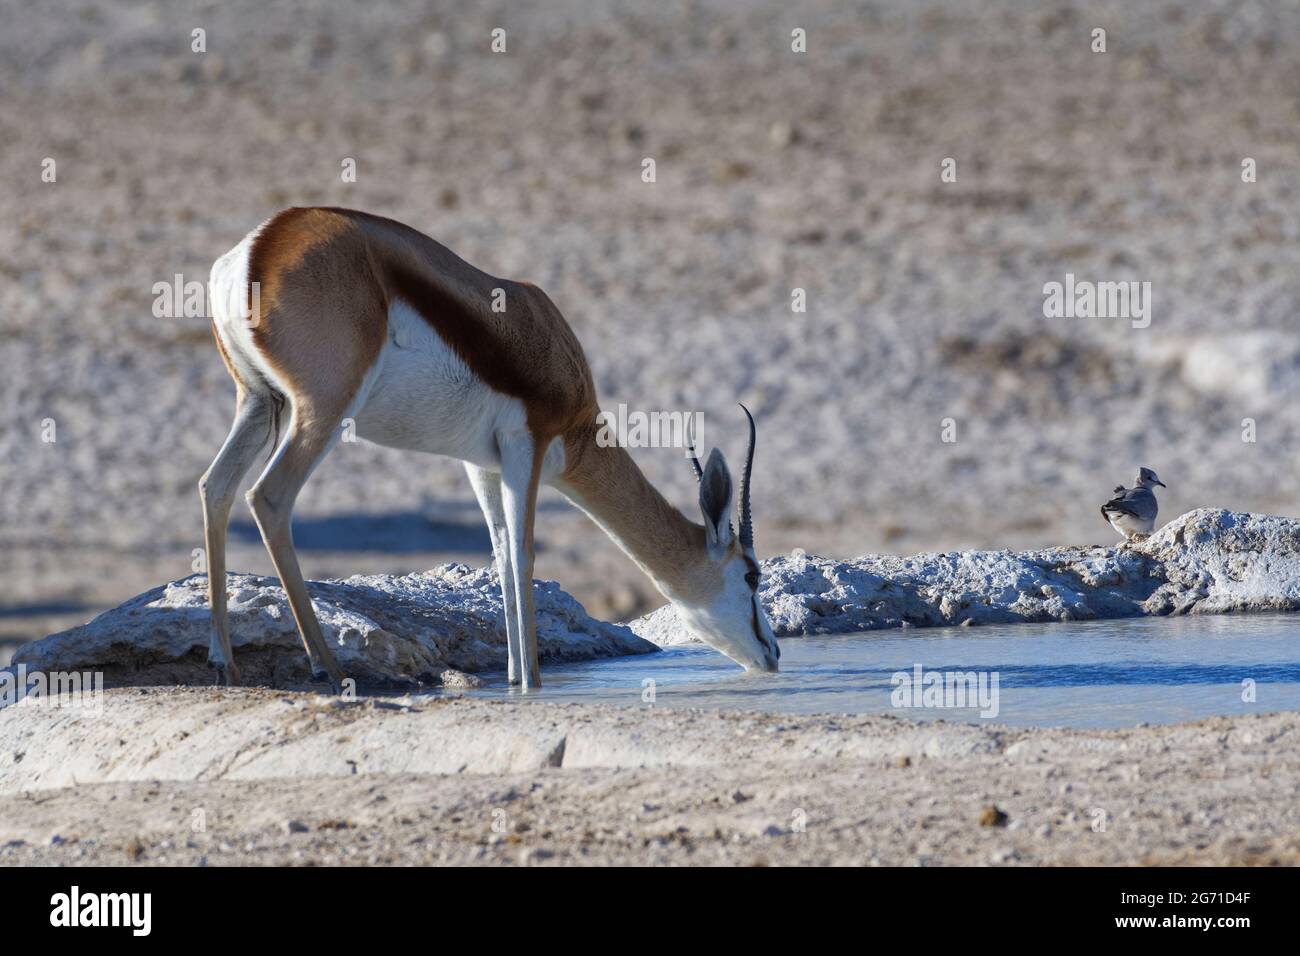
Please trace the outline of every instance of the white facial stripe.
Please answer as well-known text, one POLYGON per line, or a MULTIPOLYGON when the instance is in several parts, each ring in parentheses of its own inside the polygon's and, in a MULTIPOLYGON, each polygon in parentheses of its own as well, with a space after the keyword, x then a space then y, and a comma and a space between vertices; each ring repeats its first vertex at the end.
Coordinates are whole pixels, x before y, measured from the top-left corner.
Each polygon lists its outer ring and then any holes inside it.
POLYGON ((770 631, 754 592, 745 579, 751 568, 742 555, 729 560, 723 570, 723 588, 711 601, 693 605, 677 602, 678 611, 684 620, 706 643, 744 667, 762 669, 768 657, 776 653, 770 648, 776 641, 769 638, 770 631), (758 634, 754 625, 758 621, 758 634))

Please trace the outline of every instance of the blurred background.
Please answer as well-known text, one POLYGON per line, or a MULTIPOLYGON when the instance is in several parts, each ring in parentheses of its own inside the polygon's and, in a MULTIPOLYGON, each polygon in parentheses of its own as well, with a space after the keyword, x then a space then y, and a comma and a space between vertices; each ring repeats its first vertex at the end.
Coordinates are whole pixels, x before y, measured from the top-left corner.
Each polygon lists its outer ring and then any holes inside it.
MULTIPOLYGON (((1294 514, 1300 506, 1300 212, 1300 11, 1293 3, 1217 2, 602 2, 182 3, 0 0, 0 643, 36 638, 189 572, 203 534, 196 485, 230 426, 234 393, 203 318, 156 319, 154 283, 206 279, 212 261, 284 205, 354 206, 411 223, 491 273, 536 281, 550 293, 584 342, 605 407, 700 411, 707 443, 743 455, 742 399, 760 421, 754 497, 760 555, 803 549, 833 555, 1114 542, 1097 506, 1143 464, 1163 477, 1162 521, 1201 505, 1294 514), (1152 283, 1150 328, 1119 319, 1045 319, 1042 286, 1066 277, 1152 283), (505 29, 506 53, 490 52, 492 29, 505 29), (792 289, 806 290, 807 312, 791 312, 792 289), (656 159, 657 182, 641 181, 643 158, 656 159), (806 30, 807 53, 791 51, 793 29, 806 30), (944 159, 956 159, 956 182, 940 181, 944 159), (1106 30, 1106 53, 1092 53, 1094 28, 1106 30), (56 182, 41 181, 44 159, 56 160, 56 182), (1255 160, 1257 182, 1242 182, 1244 159, 1255 160), (190 50, 201 27, 207 52, 190 50)), ((459 465, 359 442, 338 447, 301 494, 295 529, 305 573, 313 578, 487 561, 490 545, 459 465)), ((662 603, 649 584, 586 518, 547 491, 539 518, 538 577, 557 579, 599 616, 625 619, 662 603)), ((641 449, 634 456, 672 499, 694 515, 694 479, 679 450, 641 449)), ((241 498, 233 520, 231 567, 271 572, 241 498)))

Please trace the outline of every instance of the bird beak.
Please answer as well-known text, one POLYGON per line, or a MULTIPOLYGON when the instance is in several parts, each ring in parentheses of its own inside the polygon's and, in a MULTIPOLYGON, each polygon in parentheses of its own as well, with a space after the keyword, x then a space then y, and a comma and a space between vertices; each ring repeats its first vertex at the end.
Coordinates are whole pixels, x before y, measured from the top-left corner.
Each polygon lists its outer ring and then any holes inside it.
POLYGON ((1162 482, 1158 480, 1154 483, 1167 490, 1167 486, 1162 482))

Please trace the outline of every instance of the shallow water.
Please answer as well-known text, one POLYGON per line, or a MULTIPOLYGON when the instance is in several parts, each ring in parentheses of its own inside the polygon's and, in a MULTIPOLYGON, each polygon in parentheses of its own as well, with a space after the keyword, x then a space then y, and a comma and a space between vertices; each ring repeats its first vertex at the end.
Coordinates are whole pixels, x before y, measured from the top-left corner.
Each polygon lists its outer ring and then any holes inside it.
MULTIPOLYGON (((1173 618, 1143 618, 1082 623, 889 630, 837 636, 782 639, 781 673, 749 676, 712 650, 699 646, 672 648, 656 654, 576 664, 544 666, 540 699, 647 706, 650 691, 658 705, 799 713, 891 713, 912 718, 995 722, 1025 726, 1113 727, 1192 720, 1213 716, 1300 709, 1300 615, 1228 615, 1173 618), (983 672, 986 692, 983 709, 971 694, 964 702, 954 693, 946 703, 975 706, 895 706, 902 690, 893 679, 899 672, 914 677, 916 664, 927 672, 983 672), (1247 680, 1254 681, 1254 702, 1243 701, 1247 680)), ((503 676, 491 679, 473 695, 499 697, 508 690, 503 676)))

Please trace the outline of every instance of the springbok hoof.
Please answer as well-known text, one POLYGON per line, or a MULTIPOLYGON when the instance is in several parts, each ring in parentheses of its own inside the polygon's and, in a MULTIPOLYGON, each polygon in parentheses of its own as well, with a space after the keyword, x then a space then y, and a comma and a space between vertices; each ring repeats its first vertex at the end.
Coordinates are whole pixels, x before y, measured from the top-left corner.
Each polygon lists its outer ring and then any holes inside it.
POLYGON ((214 686, 234 687, 240 685, 240 675, 237 666, 232 663, 215 663, 211 664, 215 672, 214 686))
POLYGON ((334 696, 342 696, 344 692, 344 684, 345 678, 341 674, 336 676, 324 671, 312 671, 312 680, 319 683, 326 683, 330 686, 331 692, 334 696))

